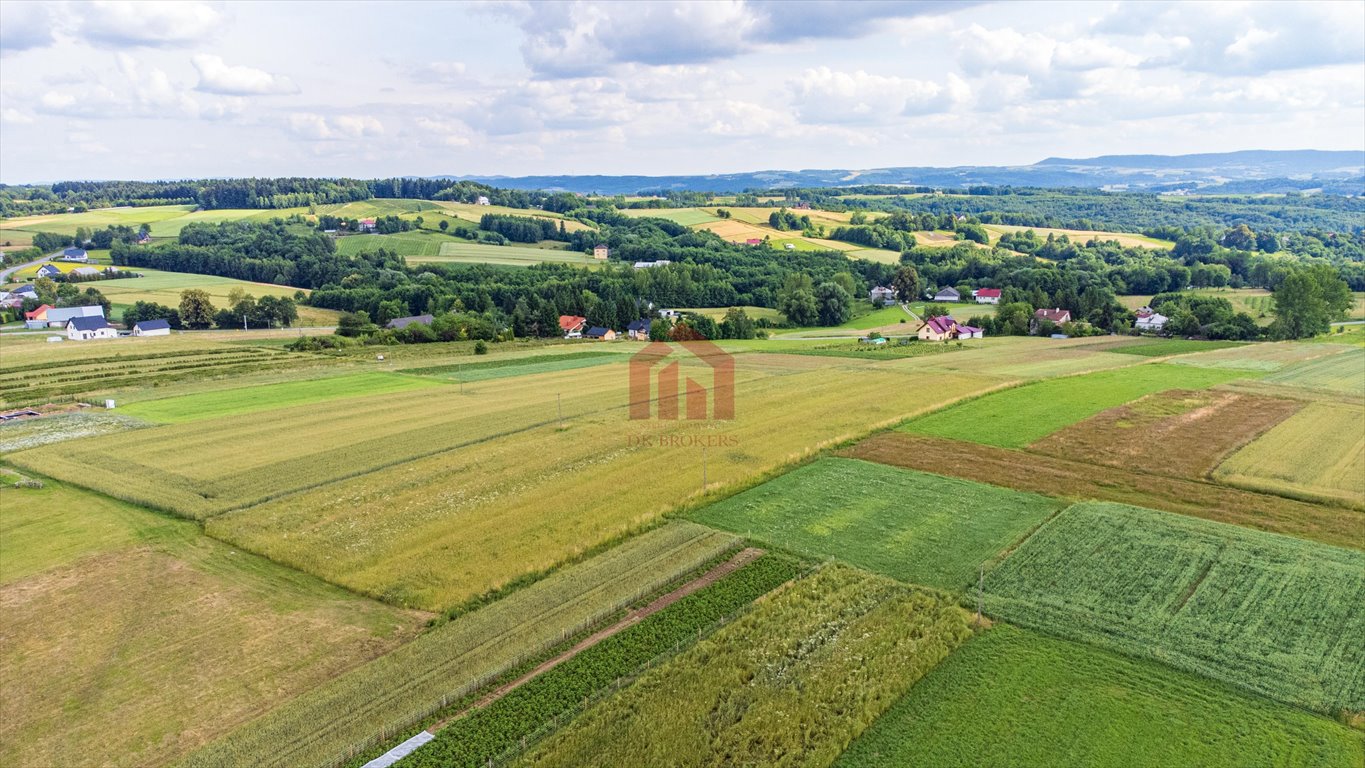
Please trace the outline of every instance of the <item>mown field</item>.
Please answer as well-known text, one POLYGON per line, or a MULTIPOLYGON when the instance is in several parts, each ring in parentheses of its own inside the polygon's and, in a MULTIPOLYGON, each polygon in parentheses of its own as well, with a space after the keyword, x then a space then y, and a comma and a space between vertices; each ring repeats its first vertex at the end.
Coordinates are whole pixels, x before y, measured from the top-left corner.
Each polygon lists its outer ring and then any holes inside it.
POLYGON ((1365 399, 1365 349, 1353 348, 1342 352, 1286 367, 1265 377, 1265 383, 1317 391, 1346 395, 1359 399, 1365 399))
POLYGON ((40 490, 0 487, 0 533, 5 553, 0 562, 0 665, 7 689, 0 699, 0 764, 19 766, 138 766, 165 763, 246 720, 412 638, 422 617, 372 602, 201 535, 194 524, 160 515, 46 479, 40 490))
POLYGON ((372 252, 382 249, 387 250, 416 261, 418 257, 434 257, 439 255, 443 245, 448 244, 467 243, 468 241, 448 235, 425 230, 412 231, 381 235, 377 234, 355 235, 336 238, 337 253, 344 255, 353 255, 372 252))
POLYGON ((1207 352, 1223 349, 1246 347, 1244 343, 1224 341, 1205 341, 1181 339, 1151 339, 1127 345, 1114 347, 1112 351, 1148 357, 1160 357, 1200 352, 1207 352))
POLYGON ((1365 403, 1310 403, 1303 409, 1230 457, 1217 468, 1214 475, 1219 481, 1248 489, 1314 500, 1324 500, 1365 508, 1365 403))
POLYGON ((1176 765, 1236 768, 1287 766, 1357 767, 1360 763, 1365 735, 1329 720, 1158 664, 1000 624, 959 648, 915 686, 833 764, 838 768, 895 768, 902 766, 1014 765, 1065 768, 1165 768, 1176 765))
POLYGON ((401 369, 404 374, 436 377, 447 380, 471 382, 585 368, 624 360, 624 353, 615 351, 581 351, 555 354, 537 355, 482 361, 452 363, 443 365, 401 369))
POLYGON ((231 765, 276 766, 330 766, 388 737, 409 735, 419 721, 468 695, 494 679, 584 631, 620 614, 627 607, 738 545, 738 538, 681 521, 649 532, 586 561, 560 571, 501 600, 442 625, 390 653, 306 693, 212 743, 180 763, 185 768, 231 765))
POLYGON ((1120 405, 1149 394, 1175 388, 1192 389, 1204 388, 1251 375, 1246 372, 1149 364, 1116 371, 1108 371, 1044 381, 989 395, 920 418, 906 425, 905 430, 919 434, 964 440, 1002 447, 1021 447, 1110 407, 1120 405))
POLYGON ((964 590, 974 580, 980 564, 1019 539, 1063 505, 1055 500, 987 485, 849 459, 824 458, 691 514, 691 519, 818 559, 833 558, 908 582, 952 590, 964 590))
POLYGON ((509 266, 526 266, 546 262, 586 265, 594 265, 604 263, 589 254, 568 250, 509 245, 503 246, 453 241, 441 242, 439 252, 434 255, 415 255, 408 258, 412 264, 431 263, 480 263, 509 266))
POLYGON ((1202 367, 1273 372, 1292 365, 1336 354, 1344 350, 1331 346, 1298 342, 1264 342, 1175 357, 1170 362, 1175 364, 1202 367))
POLYGON ((885 709, 970 635, 968 613, 936 597, 842 566, 829 566, 757 605, 754 609, 609 698, 546 739, 515 764, 527 766, 720 765, 827 765, 885 709))
POLYGON ((1115 353, 1119 348, 1139 341, 1128 337, 1105 338, 1098 342, 1093 338, 1062 340, 1040 339, 1033 337, 1002 337, 985 338, 964 343, 968 348, 952 355, 945 355, 911 364, 916 368, 946 371, 968 372, 1012 379, 1037 379, 1086 373, 1134 366, 1143 362, 1142 357, 1115 353))
POLYGON ((1099 502, 1074 505, 1050 521, 985 576, 985 608, 992 617, 1164 663, 1283 701, 1329 714, 1365 710, 1365 627, 1365 553, 1134 507, 1099 502), (1103 552, 1103 558, 1078 554, 1103 552))
MULTIPOLYGON (((227 416, 299 405, 420 390, 440 386, 437 382, 421 377, 382 372, 368 372, 332 377, 262 385, 135 402, 120 409, 121 413, 148 421, 164 423, 175 423, 227 416)), ((337 408, 345 408, 344 404, 336 404, 337 408)))
POLYGON ((1050 235, 1059 236, 1066 235, 1071 241, 1081 244, 1096 239, 1103 241, 1116 241, 1124 247, 1140 247, 1165 250, 1175 247, 1173 242, 1148 237, 1139 234, 1086 230, 1075 230, 1007 225, 987 224, 983 226, 991 236, 992 243, 997 242, 1002 234, 1031 230, 1041 239, 1045 240, 1050 235))

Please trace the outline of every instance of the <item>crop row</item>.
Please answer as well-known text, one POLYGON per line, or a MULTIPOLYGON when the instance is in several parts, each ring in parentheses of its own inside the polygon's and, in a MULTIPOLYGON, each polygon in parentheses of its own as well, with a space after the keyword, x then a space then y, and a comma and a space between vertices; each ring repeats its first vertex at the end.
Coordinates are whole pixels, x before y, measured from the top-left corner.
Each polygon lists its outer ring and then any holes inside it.
POLYGON ((400 372, 417 375, 438 375, 477 371, 508 367, 518 367, 537 364, 563 362, 612 357, 623 360, 627 358, 622 353, 602 351, 587 351, 562 354, 547 354, 507 358, 480 362, 462 363, 402 369, 400 372))
POLYGON ((541 766, 688 766, 828 765, 902 694, 971 635, 970 614, 939 596, 844 566, 829 565, 761 603, 751 611, 651 671, 542 742, 518 764, 541 766))
POLYGON ((392 737, 513 668, 605 620, 738 545, 738 538, 688 523, 674 523, 639 536, 585 562, 560 571, 501 600, 434 629, 415 640, 272 711, 190 756, 181 765, 185 768, 231 765, 274 766, 327 766, 339 764, 379 740, 392 737))
POLYGON ((277 356, 288 353, 273 348, 265 347, 250 347, 232 346, 230 347, 205 348, 130 355, 118 355, 61 360, 45 363, 26 364, 21 373, 26 374, 37 371, 58 368, 110 363, 119 364, 149 360, 162 360, 182 357, 248 353, 263 356, 277 356))
POLYGON ((245 364, 255 365, 275 362, 278 358, 268 360, 254 354, 234 357, 184 360, 169 364, 146 366, 102 366, 94 368, 83 368, 64 370, 59 376, 51 377, 0 380, 0 392, 18 392, 28 389, 40 389, 64 383, 88 381, 94 382, 109 378, 207 368, 235 366, 245 364))
POLYGON ((517 748, 547 725, 577 710, 585 701, 664 654, 673 652, 779 585, 796 577, 805 567, 790 557, 767 554, 736 572, 591 647, 484 707, 473 711, 438 732, 435 739, 414 752, 403 764, 412 768, 477 768, 517 748))

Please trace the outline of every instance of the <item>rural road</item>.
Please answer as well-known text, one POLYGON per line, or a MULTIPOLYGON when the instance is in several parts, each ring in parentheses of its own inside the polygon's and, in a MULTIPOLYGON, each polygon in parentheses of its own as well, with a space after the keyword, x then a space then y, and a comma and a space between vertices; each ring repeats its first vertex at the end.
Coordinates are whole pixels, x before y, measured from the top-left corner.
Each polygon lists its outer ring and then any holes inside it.
POLYGON ((29 262, 2 269, 0 269, 0 283, 8 282, 10 276, 16 272, 27 268, 36 266, 55 257, 58 254, 54 253, 29 262))
MULTIPOLYGON (((245 330, 237 329, 207 329, 203 331, 173 331, 177 334, 210 332, 217 333, 233 332, 250 333, 256 333, 266 331, 273 331, 277 332, 283 330, 297 331, 301 333, 306 332, 326 332, 330 333, 335 330, 335 326, 319 326, 317 327, 293 327, 284 329, 278 328, 262 328, 245 330)), ((1 335, 5 336, 30 335, 45 335, 53 333, 51 329, 45 330, 4 331, 1 335)))

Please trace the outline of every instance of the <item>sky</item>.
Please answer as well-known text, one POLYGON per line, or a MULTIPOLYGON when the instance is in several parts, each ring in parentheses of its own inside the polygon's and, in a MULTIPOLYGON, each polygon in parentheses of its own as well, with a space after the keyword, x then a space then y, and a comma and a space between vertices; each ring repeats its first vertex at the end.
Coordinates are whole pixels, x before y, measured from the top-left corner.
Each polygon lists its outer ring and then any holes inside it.
POLYGON ((324 176, 609 174, 678 175, 781 169, 1030 164, 1046 157, 1142 153, 1175 154, 1249 149, 1365 149, 1365 2, 792 2, 741 0, 630 2, 34 2, 0 1, 0 183, 28 183, 75 179, 163 179, 238 176, 324 176))

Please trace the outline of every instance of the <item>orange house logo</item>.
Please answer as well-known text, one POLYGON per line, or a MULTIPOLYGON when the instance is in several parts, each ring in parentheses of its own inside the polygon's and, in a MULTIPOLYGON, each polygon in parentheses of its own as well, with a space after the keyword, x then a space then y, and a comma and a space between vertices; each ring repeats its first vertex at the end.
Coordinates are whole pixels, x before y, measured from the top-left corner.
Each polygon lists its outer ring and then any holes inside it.
POLYGON ((629 364, 629 418, 633 420, 651 419, 652 404, 657 402, 657 418, 661 420, 677 420, 681 417, 690 420, 734 420, 734 358, 707 340, 676 342, 680 347, 708 365, 712 373, 712 384, 709 391, 705 386, 690 378, 683 379, 680 360, 667 361, 676 344, 653 342, 634 355, 629 364), (651 373, 657 384, 657 389, 651 382, 651 373))

